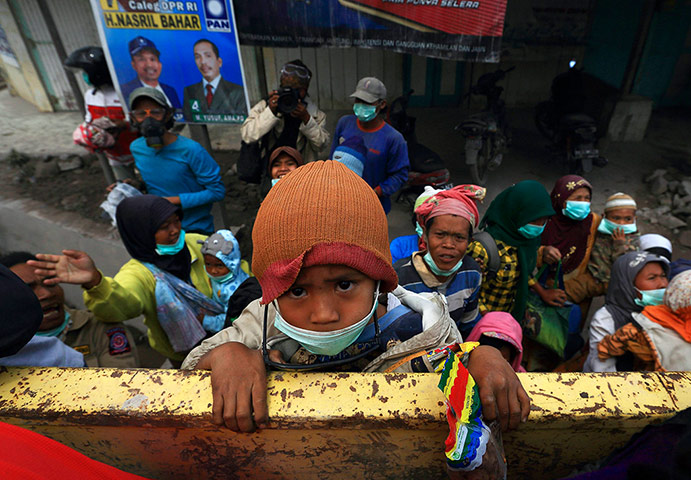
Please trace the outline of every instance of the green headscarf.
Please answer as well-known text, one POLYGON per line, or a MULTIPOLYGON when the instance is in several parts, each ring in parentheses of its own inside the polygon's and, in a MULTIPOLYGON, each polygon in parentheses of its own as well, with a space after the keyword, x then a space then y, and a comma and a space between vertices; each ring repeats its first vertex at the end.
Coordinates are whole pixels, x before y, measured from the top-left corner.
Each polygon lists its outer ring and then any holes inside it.
POLYGON ((520 272, 512 315, 522 324, 528 294, 528 282, 536 265, 537 251, 541 243, 540 237, 529 239, 523 236, 517 229, 539 218, 555 215, 550 197, 543 185, 536 181, 526 179, 502 191, 491 203, 481 222, 479 227, 490 233, 495 240, 500 240, 511 246, 517 247, 520 272))

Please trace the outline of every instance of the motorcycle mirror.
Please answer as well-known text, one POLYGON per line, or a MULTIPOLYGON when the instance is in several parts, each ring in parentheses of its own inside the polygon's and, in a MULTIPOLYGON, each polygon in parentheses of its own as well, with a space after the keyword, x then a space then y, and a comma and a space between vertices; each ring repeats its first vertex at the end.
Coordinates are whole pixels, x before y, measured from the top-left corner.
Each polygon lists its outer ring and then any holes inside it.
POLYGON ((569 68, 574 68, 576 64, 577 63, 575 59, 573 59, 569 61, 569 68))

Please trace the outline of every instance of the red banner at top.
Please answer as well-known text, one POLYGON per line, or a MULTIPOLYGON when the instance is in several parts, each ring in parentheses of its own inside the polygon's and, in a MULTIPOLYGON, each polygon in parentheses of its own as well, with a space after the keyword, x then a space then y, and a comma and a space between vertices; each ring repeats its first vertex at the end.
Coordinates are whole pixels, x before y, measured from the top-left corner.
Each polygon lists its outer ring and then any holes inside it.
POLYGON ((491 37, 501 37, 503 28, 507 0, 486 0, 478 1, 456 0, 339 0, 342 5, 418 30, 430 32, 442 32, 452 34, 491 37))

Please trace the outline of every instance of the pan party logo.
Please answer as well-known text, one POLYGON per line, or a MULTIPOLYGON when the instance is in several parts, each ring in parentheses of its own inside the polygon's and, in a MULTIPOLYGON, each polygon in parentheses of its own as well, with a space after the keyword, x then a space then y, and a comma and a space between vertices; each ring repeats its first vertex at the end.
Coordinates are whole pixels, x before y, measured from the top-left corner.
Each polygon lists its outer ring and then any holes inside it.
POLYGON ((231 32, 231 24, 229 10, 225 0, 203 0, 203 4, 205 16, 205 22, 207 31, 212 32, 231 32))

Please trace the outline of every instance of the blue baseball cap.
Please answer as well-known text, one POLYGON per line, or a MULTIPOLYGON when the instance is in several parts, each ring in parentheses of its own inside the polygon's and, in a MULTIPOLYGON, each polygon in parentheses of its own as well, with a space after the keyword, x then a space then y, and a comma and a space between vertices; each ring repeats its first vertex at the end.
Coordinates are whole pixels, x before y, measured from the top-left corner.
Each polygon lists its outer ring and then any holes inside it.
POLYGON ((128 46, 131 57, 135 56, 143 50, 148 49, 154 52, 157 57, 160 57, 160 52, 152 41, 142 36, 137 36, 129 42, 128 46))
POLYGON ((338 161, 344 164, 359 176, 362 177, 364 169, 364 165, 367 155, 367 148, 361 136, 354 136, 347 139, 335 148, 332 158, 332 160, 338 161))

